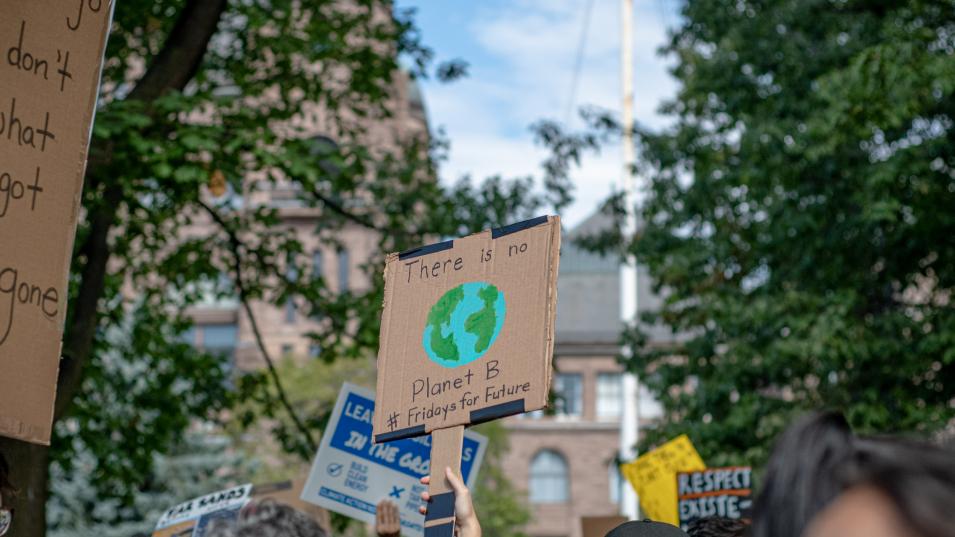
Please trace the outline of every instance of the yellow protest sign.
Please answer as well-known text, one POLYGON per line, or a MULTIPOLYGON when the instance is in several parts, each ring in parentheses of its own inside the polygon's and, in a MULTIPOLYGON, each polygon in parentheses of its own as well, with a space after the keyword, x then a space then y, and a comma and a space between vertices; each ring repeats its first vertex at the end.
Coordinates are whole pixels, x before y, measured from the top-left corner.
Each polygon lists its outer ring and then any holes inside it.
POLYGON ((653 520, 678 525, 679 521, 677 501, 677 473, 681 472, 706 469, 706 465, 686 435, 682 435, 641 456, 635 461, 621 465, 621 472, 638 493, 644 516, 653 520))

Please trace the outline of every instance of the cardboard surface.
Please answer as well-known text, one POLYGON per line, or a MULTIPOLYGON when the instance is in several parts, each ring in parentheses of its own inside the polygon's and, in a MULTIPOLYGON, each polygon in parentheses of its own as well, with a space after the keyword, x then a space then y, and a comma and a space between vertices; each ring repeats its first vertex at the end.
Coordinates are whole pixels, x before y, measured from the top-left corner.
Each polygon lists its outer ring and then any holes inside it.
POLYGON ((730 467, 712 468, 690 472, 678 472, 677 478, 678 510, 680 525, 685 531, 691 521, 701 518, 715 516, 737 519, 749 519, 752 506, 752 467, 730 467))
POLYGON ((377 390, 379 407, 374 426, 376 443, 426 434, 437 429, 482 422, 546 407, 550 383, 556 311, 556 289, 560 243, 560 224, 558 216, 536 218, 525 222, 388 256, 385 272, 385 293, 379 353, 377 390))
POLYGON ((621 516, 586 516, 581 517, 582 533, 582 537, 604 537, 613 529, 628 521, 627 517, 621 516))
POLYGON ((425 518, 425 526, 428 537, 453 537, 455 517, 454 509, 455 495, 450 482, 447 477, 445 468, 450 468, 452 472, 461 478, 461 460, 463 441, 465 430, 463 425, 447 428, 437 429, 431 433, 432 442, 431 457, 432 462, 428 490, 430 497, 427 514, 425 518))
POLYGON ((679 526, 677 502, 677 474, 681 472, 706 469, 705 464, 687 436, 682 435, 641 456, 635 461, 621 465, 621 471, 639 495, 639 499, 644 516, 653 520, 679 526))
MULTIPOLYGON (((347 383, 342 388, 301 496, 303 500, 367 523, 374 524, 377 503, 383 499, 389 499, 398 505, 402 524, 402 534, 406 536, 423 536, 425 517, 419 513, 420 495, 426 488, 418 480, 431 472, 432 437, 423 437, 378 444, 372 443, 372 421, 375 410, 374 393, 347 383)), ((463 451, 456 458, 461 460, 460 468, 465 482, 469 487, 473 487, 486 448, 487 438, 472 432, 463 432, 463 451)))
POLYGON ((252 484, 245 484, 192 499, 177 505, 167 510, 160 518, 151 537, 204 537, 209 530, 220 521, 232 521, 236 520, 241 509, 250 501, 252 484))
POLYGON ((432 433, 432 449, 431 453, 432 467, 432 480, 429 485, 429 493, 435 495, 453 491, 446 477, 444 468, 448 467, 461 478, 461 460, 463 441, 465 431, 463 425, 450 428, 437 430, 432 433))
POLYGON ((59 0, 4 0, 0 20, 0 435, 42 444, 49 444, 63 327, 67 308, 67 283, 91 128, 106 41, 114 2, 71 2, 59 0))

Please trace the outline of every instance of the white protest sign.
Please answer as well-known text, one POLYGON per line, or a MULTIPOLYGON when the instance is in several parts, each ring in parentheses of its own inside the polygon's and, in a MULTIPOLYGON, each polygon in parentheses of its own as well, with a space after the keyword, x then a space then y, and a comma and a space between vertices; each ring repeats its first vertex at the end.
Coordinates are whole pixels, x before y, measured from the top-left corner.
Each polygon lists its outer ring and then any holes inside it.
POLYGON ((252 484, 246 484, 196 498, 177 505, 167 510, 158 521, 153 537, 203 537, 215 521, 235 520, 238 516, 239 511, 249 502, 251 496, 252 484))
MULTIPOLYGON (((431 436, 427 436, 376 444, 372 440, 374 393, 347 383, 343 385, 302 494, 304 500, 364 522, 374 523, 377 503, 383 499, 391 500, 399 507, 403 536, 420 536, 424 535, 424 516, 419 513, 420 493, 427 489, 418 480, 430 473, 431 436)), ((465 432, 461 464, 461 472, 467 486, 473 487, 486 448, 487 438, 472 432, 465 432)))

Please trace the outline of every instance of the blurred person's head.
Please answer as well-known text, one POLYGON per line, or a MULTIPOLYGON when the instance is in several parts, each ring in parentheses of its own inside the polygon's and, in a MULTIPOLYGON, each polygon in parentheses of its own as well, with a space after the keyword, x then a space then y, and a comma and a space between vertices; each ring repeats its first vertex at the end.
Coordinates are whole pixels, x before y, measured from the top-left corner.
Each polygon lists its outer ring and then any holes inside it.
POLYGON ((736 519, 731 519, 726 517, 712 516, 698 519, 693 521, 689 524, 686 532, 689 537, 743 537, 748 526, 746 522, 736 519))
POLYGON ((806 537, 955 537, 955 451, 925 443, 889 438, 863 438, 855 438, 852 459, 839 473, 842 492, 813 519, 804 533, 806 537))
POLYGON ((755 503, 752 536, 758 537, 955 537, 955 452, 926 443, 888 438, 854 436, 841 414, 826 413, 807 416, 790 427, 778 440, 767 468, 762 489, 755 503))
POLYGON ((687 534, 680 528, 665 523, 648 520, 626 522, 612 530, 605 537, 687 537, 687 534))
POLYGON ((237 521, 216 525, 208 535, 212 537, 330 537, 326 531, 313 519, 307 515, 287 505, 267 500, 248 505, 241 512, 237 521))
POLYGON ((754 503, 752 533, 753 537, 800 537, 811 519, 840 492, 834 471, 847 457, 851 448, 851 430, 842 415, 828 413, 805 416, 798 420, 777 438, 774 449, 767 465, 760 490, 754 503))

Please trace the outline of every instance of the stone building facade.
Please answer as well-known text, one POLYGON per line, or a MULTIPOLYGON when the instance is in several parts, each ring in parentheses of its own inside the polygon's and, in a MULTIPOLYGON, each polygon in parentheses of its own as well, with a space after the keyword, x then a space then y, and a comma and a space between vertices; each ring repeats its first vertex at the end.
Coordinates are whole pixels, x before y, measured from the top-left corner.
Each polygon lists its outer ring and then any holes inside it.
MULTIPOLYGON (((297 193, 290 185, 279 183, 267 190, 260 190, 237 197, 236 203, 247 205, 269 205, 277 210, 283 226, 294 230, 310 261, 312 274, 321 274, 330 289, 340 291, 348 290, 359 292, 369 285, 368 277, 361 267, 377 253, 377 238, 373 231, 349 222, 335 234, 341 248, 333 248, 316 236, 316 227, 320 220, 320 209, 307 207, 297 199, 297 193)), ((202 303, 189 312, 196 324, 189 338, 192 343, 200 347, 221 352, 233 358, 235 367, 248 370, 264 366, 264 362, 256 343, 249 319, 236 300, 214 298, 202 303)), ((264 302, 252 302, 251 309, 261 330, 266 349, 271 357, 318 357, 320 351, 306 335, 317 328, 317 321, 304 314, 302 304, 292 300, 280 307, 264 302)), ((415 82, 404 73, 399 72, 389 106, 390 116, 369 121, 369 126, 364 136, 371 147, 388 149, 408 140, 426 138, 428 134, 428 125, 421 94, 415 82)), ((334 127, 319 109, 303 114, 303 128, 320 144, 334 143, 334 127)), ((200 221, 192 231, 201 235, 203 225, 200 221)))

